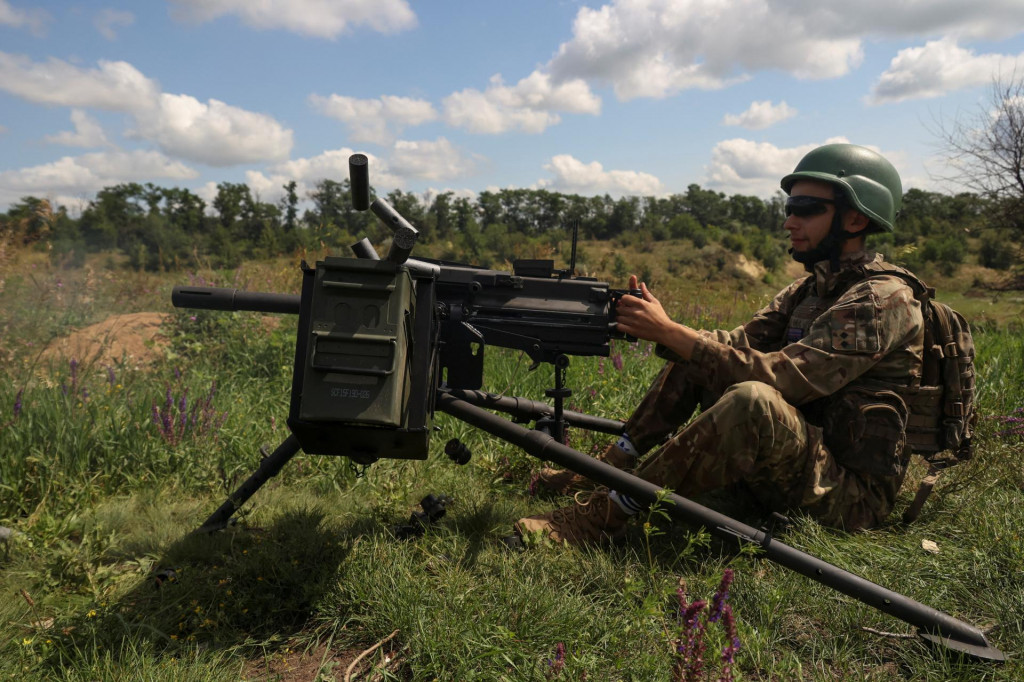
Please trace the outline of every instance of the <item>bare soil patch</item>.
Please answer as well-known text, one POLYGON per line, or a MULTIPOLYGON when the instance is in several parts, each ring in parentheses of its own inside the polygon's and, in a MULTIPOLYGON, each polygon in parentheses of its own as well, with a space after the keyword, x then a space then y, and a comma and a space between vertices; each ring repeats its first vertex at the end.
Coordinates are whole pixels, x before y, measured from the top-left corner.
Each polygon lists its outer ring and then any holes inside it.
POLYGON ((80 364, 90 364, 130 366, 136 367, 151 364, 162 357, 168 340, 161 332, 162 325, 171 317, 165 313, 140 312, 112 316, 103 321, 73 332, 67 336, 52 341, 42 355, 44 359, 53 360, 65 358, 75 360, 80 364))
POLYGON ((331 651, 322 644, 308 650, 294 650, 290 648, 268 655, 264 658, 247 662, 243 668, 243 678, 255 682, 311 682, 321 680, 354 681, 367 682, 398 678, 409 679, 403 647, 395 646, 388 641, 365 650, 331 651))

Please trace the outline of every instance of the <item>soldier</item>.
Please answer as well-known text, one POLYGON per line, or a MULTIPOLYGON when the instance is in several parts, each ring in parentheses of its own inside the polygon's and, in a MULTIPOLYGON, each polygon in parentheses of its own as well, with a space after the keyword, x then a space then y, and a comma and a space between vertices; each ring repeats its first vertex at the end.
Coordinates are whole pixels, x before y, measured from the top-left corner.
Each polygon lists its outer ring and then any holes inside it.
MULTIPOLYGON (((865 235, 892 230, 903 194, 896 168, 875 151, 849 144, 830 144, 809 152, 780 184, 787 197, 785 224, 793 256, 810 274, 783 290, 745 325, 731 331, 697 331, 671 320, 655 296, 640 282, 643 298, 623 297, 616 310, 619 330, 657 344, 657 353, 669 361, 627 423, 622 437, 601 456, 604 461, 686 497, 742 481, 759 502, 774 510, 801 508, 825 524, 850 530, 876 526, 891 513, 911 453, 905 447, 908 412, 899 389, 920 383, 923 351, 923 318, 912 290, 881 257, 865 250, 865 235), (681 430, 699 403, 701 414, 681 430), (638 465, 641 456, 657 446, 657 450, 638 465)), ((568 507, 517 521, 517 534, 543 533, 555 540, 578 543, 621 536, 629 518, 645 506, 616 491, 600 490, 568 507)), ((570 472, 545 469, 539 483, 563 492, 581 488, 587 481, 570 472)))

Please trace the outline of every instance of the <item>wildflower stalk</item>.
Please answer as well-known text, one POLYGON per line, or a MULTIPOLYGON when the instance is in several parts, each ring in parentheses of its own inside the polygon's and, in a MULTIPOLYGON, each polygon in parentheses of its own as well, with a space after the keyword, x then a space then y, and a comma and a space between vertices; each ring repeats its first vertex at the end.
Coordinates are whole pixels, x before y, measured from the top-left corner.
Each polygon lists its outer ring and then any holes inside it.
POLYGON ((726 643, 720 652, 719 661, 720 671, 719 682, 732 682, 735 657, 741 646, 731 605, 727 603, 730 588, 735 575, 731 569, 726 569, 708 608, 708 601, 698 600, 688 604, 685 590, 681 586, 677 591, 679 619, 681 623, 678 637, 675 641, 676 662, 673 667, 673 679, 677 682, 688 682, 711 678, 711 670, 707 670, 705 657, 707 628, 710 624, 719 623, 724 632, 726 643))

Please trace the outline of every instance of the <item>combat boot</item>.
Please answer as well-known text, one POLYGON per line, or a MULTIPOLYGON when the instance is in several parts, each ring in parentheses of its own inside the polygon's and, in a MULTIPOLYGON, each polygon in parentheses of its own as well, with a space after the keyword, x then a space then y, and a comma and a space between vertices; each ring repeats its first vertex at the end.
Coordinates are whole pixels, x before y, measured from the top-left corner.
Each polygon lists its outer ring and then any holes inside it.
POLYGON ((563 542, 574 545, 608 542, 620 539, 624 535, 629 517, 609 495, 606 490, 592 492, 587 498, 576 501, 573 505, 544 514, 520 519, 514 524, 515 532, 522 538, 539 532, 556 542, 563 542))
MULTIPOLYGON (((570 470, 543 467, 534 481, 537 490, 559 495, 567 495, 582 490, 595 488, 597 484, 583 476, 570 470)), ((611 444, 601 453, 594 458, 622 470, 630 470, 636 465, 637 457, 626 453, 615 444, 611 444)))

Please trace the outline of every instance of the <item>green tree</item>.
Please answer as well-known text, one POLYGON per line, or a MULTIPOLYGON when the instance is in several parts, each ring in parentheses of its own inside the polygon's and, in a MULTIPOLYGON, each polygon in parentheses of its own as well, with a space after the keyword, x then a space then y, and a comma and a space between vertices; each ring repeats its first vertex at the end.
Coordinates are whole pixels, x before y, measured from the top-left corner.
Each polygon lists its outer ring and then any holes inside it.
POLYGON ((223 182, 217 184, 217 193, 212 203, 213 208, 217 211, 221 225, 230 232, 234 232, 237 224, 246 212, 248 206, 252 205, 252 197, 249 187, 242 183, 235 183, 223 182))
POLYGON ((428 221, 431 225, 430 230, 437 239, 450 239, 457 220, 452 201, 454 192, 449 191, 436 195, 427 213, 428 221))
POLYGON ((149 211, 144 207, 145 189, 137 183, 125 183, 102 189, 84 211, 79 221, 80 230, 89 247, 98 250, 114 248, 123 248, 137 241, 137 234, 141 226, 141 220, 149 211))
POLYGON ((729 221, 729 208, 723 193, 702 189, 696 184, 690 184, 687 189, 685 200, 690 212, 703 226, 714 225, 720 226, 729 221))
POLYGON ((281 201, 281 206, 284 216, 283 228, 286 233, 293 233, 297 226, 298 207, 297 184, 295 180, 292 180, 283 186, 285 194, 281 201))
POLYGON ((982 236, 979 251, 979 262, 986 267, 999 270, 1005 270, 1011 267, 1016 260, 1015 248, 1007 248, 1011 242, 1006 235, 1001 235, 995 231, 988 231, 982 236))
POLYGON ((170 224, 180 229, 187 235, 196 235, 205 234, 206 222, 205 210, 207 205, 204 200, 187 189, 176 188, 162 189, 163 213, 170 224))
POLYGON ((612 210, 607 223, 607 230, 610 236, 622 235, 627 236, 634 235, 639 225, 641 215, 640 198, 635 196, 625 196, 614 202, 612 210))
POLYGON ((20 239, 25 244, 35 243, 47 237, 52 230, 54 218, 53 208, 49 200, 31 196, 27 196, 11 206, 3 220, 5 228, 20 239))

